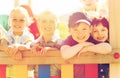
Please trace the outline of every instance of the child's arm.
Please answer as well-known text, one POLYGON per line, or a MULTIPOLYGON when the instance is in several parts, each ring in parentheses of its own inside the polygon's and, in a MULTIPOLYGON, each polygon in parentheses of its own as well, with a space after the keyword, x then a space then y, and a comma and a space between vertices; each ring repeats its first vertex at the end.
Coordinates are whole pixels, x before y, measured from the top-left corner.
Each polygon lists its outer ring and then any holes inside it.
POLYGON ((21 60, 22 58, 22 53, 17 49, 19 48, 8 46, 8 41, 4 39, 2 39, 0 45, 0 50, 4 51, 5 53, 6 54, 10 56, 14 59, 17 60, 21 60))
POLYGON ((22 54, 18 49, 18 48, 13 47, 9 47, 9 45, 5 51, 5 53, 12 57, 13 59, 18 60, 22 60, 22 54))
POLYGON ((4 46, 8 46, 8 41, 5 39, 1 39, 0 41, 0 45, 4 46))
POLYGON ((22 59, 22 55, 21 52, 19 52, 18 48, 8 46, 4 46, 0 45, 0 50, 2 51, 6 54, 10 56, 14 59, 17 60, 21 60, 22 59))
POLYGON ((86 42, 82 42, 84 43, 80 43, 71 47, 72 46, 64 45, 62 46, 60 50, 61 50, 61 54, 64 59, 68 59, 76 55, 80 50, 86 46, 90 45, 94 45, 92 43, 86 42))
POLYGON ((80 53, 87 52, 93 52, 102 54, 106 54, 111 52, 112 50, 112 48, 110 44, 108 43, 101 43, 91 46, 84 47, 80 52, 80 53))

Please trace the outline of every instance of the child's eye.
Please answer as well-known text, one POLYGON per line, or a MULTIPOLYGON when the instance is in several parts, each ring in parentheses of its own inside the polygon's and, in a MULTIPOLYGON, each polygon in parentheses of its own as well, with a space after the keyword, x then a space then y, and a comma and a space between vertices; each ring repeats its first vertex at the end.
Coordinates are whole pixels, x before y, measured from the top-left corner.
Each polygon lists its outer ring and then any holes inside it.
POLYGON ((77 29, 74 29, 74 31, 77 31, 77 29))
POLYGON ((88 30, 85 28, 83 28, 83 30, 88 30))
POLYGON ((104 29, 102 29, 102 31, 107 31, 104 29))
POLYGON ((43 19, 42 23, 46 23, 48 21, 44 20, 43 19))
POLYGON ((50 23, 55 23, 55 21, 54 20, 50 20, 50 23))
POLYGON ((76 29, 74 29, 74 31, 79 31, 76 29))
POLYGON ((19 21, 23 22, 26 21, 22 19, 19 21))
POLYGON ((95 32, 97 32, 97 30, 92 31, 95 32))
POLYGON ((13 21, 17 21, 17 19, 12 19, 13 21))

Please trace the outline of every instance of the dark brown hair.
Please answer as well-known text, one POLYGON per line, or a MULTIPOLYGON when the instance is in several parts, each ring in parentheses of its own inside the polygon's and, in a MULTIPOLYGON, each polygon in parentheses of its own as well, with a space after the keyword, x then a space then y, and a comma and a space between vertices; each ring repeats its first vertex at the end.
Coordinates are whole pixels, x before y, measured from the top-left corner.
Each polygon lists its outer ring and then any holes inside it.
POLYGON ((94 18, 92 21, 91 25, 94 26, 96 26, 101 23, 102 25, 108 29, 109 32, 109 23, 107 19, 105 18, 101 18, 97 19, 99 18, 94 18))

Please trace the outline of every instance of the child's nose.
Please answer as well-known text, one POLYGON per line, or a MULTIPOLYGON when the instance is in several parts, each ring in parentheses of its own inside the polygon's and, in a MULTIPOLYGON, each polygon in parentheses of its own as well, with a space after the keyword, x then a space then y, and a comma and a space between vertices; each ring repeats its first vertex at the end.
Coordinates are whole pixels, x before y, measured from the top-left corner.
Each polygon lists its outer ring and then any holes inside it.
POLYGON ((98 35, 102 35, 103 33, 100 31, 98 31, 98 35))

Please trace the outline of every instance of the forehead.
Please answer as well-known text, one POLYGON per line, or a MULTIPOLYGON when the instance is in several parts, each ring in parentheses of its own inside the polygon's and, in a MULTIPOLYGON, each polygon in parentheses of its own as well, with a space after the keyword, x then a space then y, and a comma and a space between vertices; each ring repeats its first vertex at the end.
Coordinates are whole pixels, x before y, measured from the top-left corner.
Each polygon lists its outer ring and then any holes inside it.
POLYGON ((87 24, 82 22, 80 23, 79 23, 71 27, 72 28, 87 28, 91 27, 87 24))
POLYGON ((104 28, 108 28, 101 23, 96 24, 98 25, 93 25, 94 28, 103 27, 104 28))
POLYGON ((108 30, 107 27, 106 27, 101 24, 98 25, 93 27, 93 30, 102 30, 103 29, 108 30))

